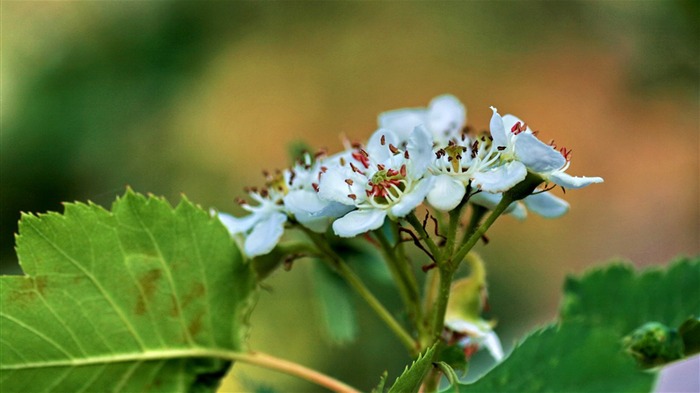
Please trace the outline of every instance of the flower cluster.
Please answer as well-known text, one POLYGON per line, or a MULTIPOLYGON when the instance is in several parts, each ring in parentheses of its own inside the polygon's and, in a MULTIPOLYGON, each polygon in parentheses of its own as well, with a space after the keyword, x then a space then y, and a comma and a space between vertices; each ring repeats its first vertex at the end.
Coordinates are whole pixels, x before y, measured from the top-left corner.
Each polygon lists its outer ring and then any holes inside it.
MULTIPOLYGON (((222 213, 216 213, 233 235, 243 241, 245 255, 254 257, 268 253, 276 246, 284 231, 285 225, 298 224, 314 232, 325 232, 330 225, 337 236, 352 237, 381 227, 387 217, 391 220, 400 220, 425 202, 438 211, 450 211, 467 202, 492 209, 498 204, 504 193, 523 181, 530 174, 538 176, 544 186, 553 185, 573 189, 604 181, 599 177, 574 177, 566 173, 570 163, 570 150, 541 142, 527 124, 513 115, 501 116, 494 107, 490 124, 490 134, 475 134, 466 127, 466 109, 459 100, 449 94, 432 99, 427 108, 400 109, 383 113, 378 117, 379 128, 365 144, 355 144, 336 154, 307 155, 293 167, 266 176, 266 187, 248 190, 256 205, 243 201, 242 206, 251 213, 241 218, 222 213)), ((568 212, 569 205, 542 187, 519 201, 514 201, 506 211, 519 218, 524 218, 528 209, 545 217, 554 218, 568 212)))

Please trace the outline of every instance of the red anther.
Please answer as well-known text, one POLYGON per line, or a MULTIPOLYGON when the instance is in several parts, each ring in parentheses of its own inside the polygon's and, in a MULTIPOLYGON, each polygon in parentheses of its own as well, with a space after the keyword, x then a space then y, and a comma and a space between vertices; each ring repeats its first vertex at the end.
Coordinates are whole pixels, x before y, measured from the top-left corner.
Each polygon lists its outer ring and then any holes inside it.
POLYGON ((292 168, 290 171, 290 176, 288 184, 291 186, 293 182, 294 178, 295 180, 296 174, 295 172, 292 168))
POLYGON ((348 194, 347 196, 354 201, 354 200, 358 199, 357 198, 356 194, 348 194))
POLYGON ((453 146, 456 144, 451 140, 448 141, 448 146, 453 146))
POLYGON ((315 190, 313 191, 319 192, 319 185, 316 183, 312 183, 312 188, 315 190))
POLYGON ((320 150, 314 153, 314 158, 316 158, 316 159, 323 156, 327 154, 327 150, 325 149, 320 149, 320 150))
POLYGON ((478 346, 479 345, 471 344, 464 347, 464 354, 467 359, 471 358, 478 350, 478 346))
POLYGON ((246 205, 248 204, 247 201, 242 198, 237 198, 236 201, 239 205, 246 205))
POLYGON ((391 177, 395 176, 399 174, 399 172, 393 169, 389 169, 387 172, 387 175, 391 177))
POLYGON ((351 147, 355 149, 360 149, 362 147, 361 143, 354 141, 356 142, 351 142, 351 147))
POLYGON ((497 146, 497 150, 502 151, 506 149, 506 146, 497 146))
POLYGON ((368 157, 369 157, 369 155, 365 150, 361 148, 362 149, 359 149, 360 152, 363 156, 368 157))
POLYGON ((262 188, 260 192, 260 195, 263 197, 267 197, 269 194, 269 192, 267 188, 262 188))
POLYGON ((385 166, 381 164, 378 164, 377 167, 379 171, 380 169, 380 171, 385 169, 385 166))
POLYGON ((352 186, 354 183, 352 179, 345 179, 345 181, 348 185, 352 186))
POLYGON ((365 152, 362 150, 359 152, 353 152, 352 155, 353 158, 361 163, 365 168, 369 168, 369 158, 364 154, 367 154, 366 151, 363 155, 361 152, 365 152))
POLYGON ((385 142, 385 137, 383 134, 380 139, 380 143, 381 145, 385 145, 386 141, 385 142))
POLYGON ((397 154, 399 153, 399 149, 395 146, 393 144, 389 144, 389 150, 390 150, 392 154, 397 154))
POLYGON ((320 169, 321 172, 324 173, 329 169, 325 166, 321 166, 320 169))
POLYGON ((467 147, 462 146, 462 152, 466 152, 467 151, 467 147))
POLYGON ((435 152, 437 160, 438 159, 439 159, 446 154, 445 150, 444 149, 440 149, 435 152))
POLYGON ((405 164, 401 166, 400 171, 401 176, 406 177, 407 175, 407 171, 406 166, 405 164))
POLYGON ((353 172, 362 174, 362 170, 361 172, 351 161, 350 166, 353 171, 353 172))
POLYGON ((249 188, 250 192, 256 193, 258 192, 258 188, 256 187, 251 187, 249 188))
POLYGON ((570 160, 570 156, 572 152, 573 151, 566 148, 567 147, 562 147, 560 150, 560 152, 564 158, 568 161, 570 160))
POLYGON ((534 131, 532 131, 532 135, 536 136, 541 132, 538 130, 534 131))
POLYGON ((264 177, 269 177, 270 175, 269 171, 265 170, 262 170, 262 173, 264 177))
POLYGON ((410 157, 409 158, 409 153, 407 149, 404 153, 404 157, 405 159, 409 159, 410 157))
POLYGON ((526 124, 524 123, 518 122, 511 128, 511 132, 517 135, 518 134, 526 130, 527 128, 526 124))
POLYGON ((341 166, 345 166, 346 165, 346 161, 342 156, 339 160, 339 162, 341 166))

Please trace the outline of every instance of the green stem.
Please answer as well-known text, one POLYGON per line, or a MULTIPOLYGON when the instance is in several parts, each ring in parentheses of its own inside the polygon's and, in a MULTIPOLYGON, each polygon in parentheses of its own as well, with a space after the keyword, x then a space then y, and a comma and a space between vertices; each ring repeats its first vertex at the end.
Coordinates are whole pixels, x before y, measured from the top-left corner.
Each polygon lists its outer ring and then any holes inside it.
POLYGON ((336 270, 341 277, 346 280, 351 287, 360 295, 370 307, 387 325, 396 335, 413 356, 418 353, 416 343, 412 336, 401 326, 391 314, 371 292, 360 279, 347 265, 339 255, 337 255, 319 235, 310 231, 306 231, 307 234, 315 244, 329 260, 324 259, 324 261, 330 262, 330 267, 336 270))
POLYGON ((464 242, 455 255, 454 260, 461 261, 466 255, 486 232, 495 221, 508 207, 513 202, 513 198, 507 193, 503 195, 503 196, 500 202, 483 223, 477 230, 473 232, 465 243, 464 242))
POLYGON ((421 317, 420 297, 416 278, 408 262, 405 258, 401 258, 396 254, 396 250, 391 244, 385 234, 380 229, 373 232, 380 244, 391 273, 399 289, 400 295, 414 323, 421 317))

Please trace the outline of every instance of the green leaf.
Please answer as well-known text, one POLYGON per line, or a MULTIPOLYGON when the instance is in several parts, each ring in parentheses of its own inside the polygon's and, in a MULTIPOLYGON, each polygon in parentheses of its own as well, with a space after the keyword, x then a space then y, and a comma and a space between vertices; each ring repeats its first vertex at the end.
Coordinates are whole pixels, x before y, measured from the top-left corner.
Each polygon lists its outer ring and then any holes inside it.
POLYGON ((687 356, 693 355, 700 352, 700 318, 690 318, 681 325, 678 330, 684 344, 685 354, 687 356))
POLYGON ((338 275, 332 271, 321 261, 315 261, 313 269, 313 279, 316 296, 324 327, 329 339, 336 344, 344 344, 354 340, 357 336, 358 326, 353 301, 354 293, 346 282, 338 275))
POLYGON ((417 393, 422 382, 432 366, 432 360, 436 349, 436 345, 434 345, 418 356, 418 358, 409 366, 407 366, 403 373, 399 376, 389 390, 389 393, 417 393))
POLYGON ((93 204, 65 203, 65 214, 22 215, 17 240, 17 253, 26 276, 1 277, 2 341, 0 345, 0 380, 4 391, 56 392, 103 391, 213 391, 230 365, 220 354, 244 349, 246 325, 255 283, 253 274, 222 224, 184 198, 174 209, 164 200, 128 192, 114 203, 111 212, 93 204))
POLYGON ((622 351, 618 335, 608 329, 593 329, 581 323, 573 322, 562 326, 552 326, 539 330, 524 340, 507 359, 475 383, 467 385, 459 385, 459 393, 480 392, 635 392, 649 391, 654 383, 654 376, 639 370, 631 357, 622 351))
POLYGON ((637 329, 623 339, 623 345, 627 352, 634 356, 643 367, 652 367, 665 364, 677 360, 682 359, 684 354, 684 345, 682 337, 679 335, 677 330, 657 322, 648 322, 637 329))
POLYGON ((372 389, 371 393, 384 393, 384 388, 385 386, 388 373, 387 371, 384 371, 380 378, 380 381, 376 387, 372 389))
POLYGON ((614 264, 589 271, 580 278, 568 277, 565 284, 565 295, 560 312, 562 321, 582 320, 590 324, 604 326, 625 336, 647 322, 658 322, 670 327, 677 328, 691 316, 700 316, 700 257, 681 259, 671 264, 666 271, 657 267, 647 269, 640 273, 635 273, 633 267, 627 264, 614 264))

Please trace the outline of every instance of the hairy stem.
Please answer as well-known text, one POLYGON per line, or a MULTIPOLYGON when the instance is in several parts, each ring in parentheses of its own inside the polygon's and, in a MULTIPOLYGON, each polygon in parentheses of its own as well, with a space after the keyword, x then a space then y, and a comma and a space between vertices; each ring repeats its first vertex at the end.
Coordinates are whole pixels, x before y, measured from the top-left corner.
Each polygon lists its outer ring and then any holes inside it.
POLYGON ((418 233, 420 237, 427 245, 434 258, 438 259, 440 250, 426 231, 419 219, 415 216, 415 212, 412 212, 405 217, 405 218, 418 233))

